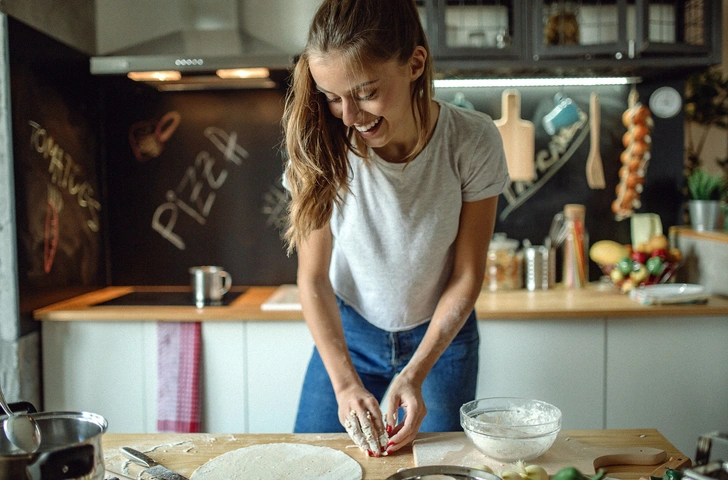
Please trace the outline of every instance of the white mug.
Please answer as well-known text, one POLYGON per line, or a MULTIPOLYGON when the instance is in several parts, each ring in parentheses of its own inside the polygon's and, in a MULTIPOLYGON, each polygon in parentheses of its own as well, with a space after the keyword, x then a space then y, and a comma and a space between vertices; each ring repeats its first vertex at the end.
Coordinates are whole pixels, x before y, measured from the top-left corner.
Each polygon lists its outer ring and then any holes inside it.
POLYGON ((222 297, 227 293, 232 285, 232 279, 229 273, 219 266, 196 266, 190 268, 192 292, 193 300, 197 307, 201 308, 205 305, 220 305, 222 301, 222 297))

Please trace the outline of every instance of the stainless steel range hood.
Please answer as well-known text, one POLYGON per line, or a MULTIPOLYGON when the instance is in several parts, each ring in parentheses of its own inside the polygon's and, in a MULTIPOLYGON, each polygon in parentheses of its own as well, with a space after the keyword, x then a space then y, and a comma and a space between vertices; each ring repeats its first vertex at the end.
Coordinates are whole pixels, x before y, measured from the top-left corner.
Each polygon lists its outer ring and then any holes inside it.
MULTIPOLYGON (((294 55, 246 32, 241 26, 241 7, 238 0, 167 0, 163 3, 174 8, 165 12, 165 20, 173 25, 173 30, 154 38, 118 49, 107 54, 90 57, 90 69, 92 74, 103 75, 125 75, 132 72, 169 71, 180 72, 184 78, 188 76, 198 77, 193 83, 200 87, 200 76, 214 75, 217 70, 224 69, 257 68, 263 67, 272 70, 287 70, 292 67, 294 55)), ((225 80, 221 80, 217 86, 224 85, 225 80)), ((149 8, 150 3, 142 2, 149 8)))

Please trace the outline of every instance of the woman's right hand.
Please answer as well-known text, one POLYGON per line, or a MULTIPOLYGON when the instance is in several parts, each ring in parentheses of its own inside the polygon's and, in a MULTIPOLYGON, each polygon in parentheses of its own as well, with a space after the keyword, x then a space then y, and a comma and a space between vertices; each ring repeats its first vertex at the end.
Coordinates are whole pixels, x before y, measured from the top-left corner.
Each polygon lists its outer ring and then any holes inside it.
POLYGON ((378 457, 387 451, 388 437, 379 404, 375 397, 362 386, 358 385, 337 393, 338 411, 339 419, 349 435, 358 447, 368 455, 378 457))

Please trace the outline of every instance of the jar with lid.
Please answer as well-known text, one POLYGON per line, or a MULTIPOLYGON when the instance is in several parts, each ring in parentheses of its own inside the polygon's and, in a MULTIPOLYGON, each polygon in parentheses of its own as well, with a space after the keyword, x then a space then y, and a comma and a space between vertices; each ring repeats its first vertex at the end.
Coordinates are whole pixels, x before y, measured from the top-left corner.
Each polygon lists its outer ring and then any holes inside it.
POLYGON ((491 291, 521 289, 523 284, 522 275, 522 270, 523 254, 518 249, 520 242, 516 239, 509 239, 505 233, 495 233, 490 243, 486 263, 486 268, 483 289, 491 291))

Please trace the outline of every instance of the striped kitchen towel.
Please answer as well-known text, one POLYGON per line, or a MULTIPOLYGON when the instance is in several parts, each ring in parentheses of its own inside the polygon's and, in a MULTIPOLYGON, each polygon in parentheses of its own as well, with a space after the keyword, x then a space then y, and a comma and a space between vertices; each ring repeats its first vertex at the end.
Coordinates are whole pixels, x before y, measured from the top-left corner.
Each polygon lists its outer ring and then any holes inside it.
POLYGON ((200 399, 199 390, 201 327, 200 322, 157 322, 157 329, 157 367, 158 379, 157 412, 157 431, 162 432, 195 433, 200 431, 200 399))

